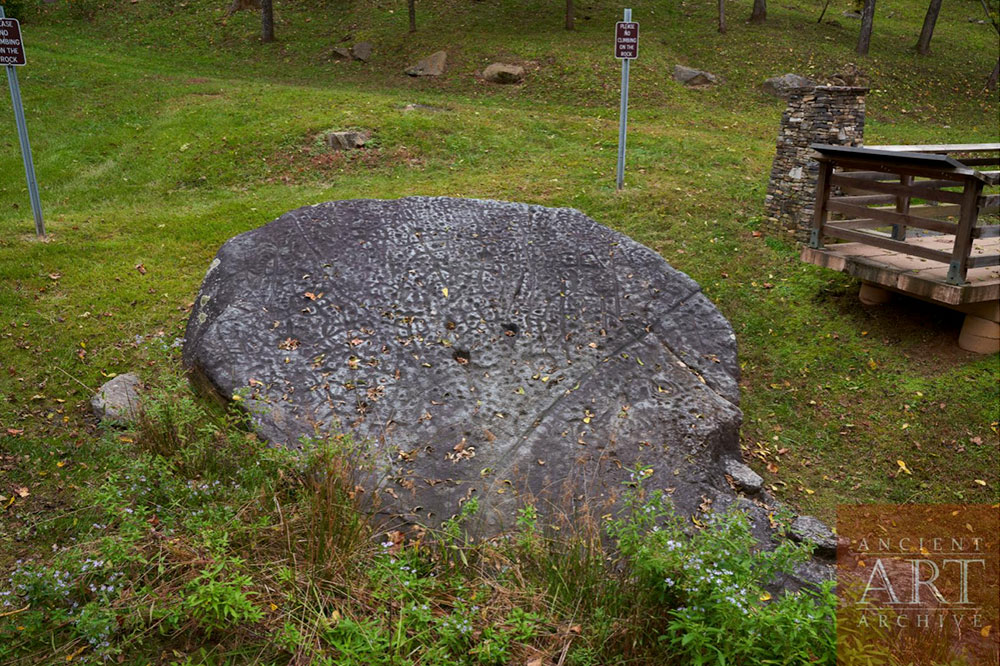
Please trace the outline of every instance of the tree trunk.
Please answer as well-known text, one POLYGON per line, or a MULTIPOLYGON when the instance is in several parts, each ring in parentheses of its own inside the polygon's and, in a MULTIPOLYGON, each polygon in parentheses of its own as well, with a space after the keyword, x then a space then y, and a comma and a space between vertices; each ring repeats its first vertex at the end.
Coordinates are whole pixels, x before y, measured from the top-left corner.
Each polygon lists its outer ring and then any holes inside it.
POLYGON ((415 4, 415 0, 407 0, 408 7, 409 21, 409 32, 416 32, 416 21, 415 4))
POLYGON ((864 5, 862 13, 862 23, 856 50, 858 55, 865 55, 868 53, 870 44, 875 7, 875 0, 864 0, 864 5))
POLYGON ((754 0, 752 12, 749 21, 751 23, 762 23, 766 21, 766 0, 754 0))
POLYGON ((998 76, 1000 76, 1000 58, 998 61, 989 78, 986 86, 988 91, 992 92, 997 90, 998 80, 998 76))
POLYGON ((274 33, 273 4, 272 0, 261 0, 262 36, 262 43, 269 43, 275 40, 274 33))
POLYGON ((574 0, 566 0, 565 21, 565 30, 575 30, 575 15, 574 0))
POLYGON ((724 34, 726 31, 725 8, 724 4, 725 0, 718 0, 718 32, 724 34))
POLYGON ((917 50, 919 54, 924 55, 928 54, 930 50, 930 44, 935 26, 943 0, 930 0, 920 36, 917 45, 917 50))

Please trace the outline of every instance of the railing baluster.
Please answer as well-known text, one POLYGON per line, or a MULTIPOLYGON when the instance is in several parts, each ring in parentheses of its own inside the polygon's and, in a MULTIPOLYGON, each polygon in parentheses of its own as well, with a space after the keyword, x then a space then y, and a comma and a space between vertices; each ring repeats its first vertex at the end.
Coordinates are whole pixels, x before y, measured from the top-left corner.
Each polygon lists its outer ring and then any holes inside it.
POLYGON ((823 158, 820 163, 817 185, 817 196, 809 245, 812 249, 822 249, 823 229, 828 213, 827 208, 831 192, 830 185, 830 178, 833 167, 833 162, 823 158))
MULTIPOLYGON (((896 212, 903 214, 909 213, 911 199, 910 194, 901 194, 896 195, 896 212)), ((897 225, 893 225, 892 238, 896 240, 905 241, 907 234, 907 227, 902 223, 897 225)), ((913 182, 913 176, 909 175, 900 175, 900 185, 907 188, 911 186, 913 182)))
POLYGON ((965 182, 959 223, 954 244, 952 257, 947 276, 947 282, 951 284, 960 285, 966 282, 969 258, 973 244, 973 233, 979 212, 979 198, 983 188, 983 181, 969 177, 965 182))

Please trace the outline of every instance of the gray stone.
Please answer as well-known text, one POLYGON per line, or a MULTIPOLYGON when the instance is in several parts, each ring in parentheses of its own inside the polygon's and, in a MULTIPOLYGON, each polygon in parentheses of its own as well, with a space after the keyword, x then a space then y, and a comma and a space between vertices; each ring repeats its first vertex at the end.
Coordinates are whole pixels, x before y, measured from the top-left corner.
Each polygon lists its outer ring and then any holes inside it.
POLYGON ((851 10, 846 10, 842 12, 842 16, 848 18, 859 19, 863 16, 859 13, 851 10))
POLYGON ((409 103, 402 107, 403 112, 421 111, 433 113, 445 111, 443 108, 417 103, 409 103))
POLYGON ((790 527, 790 534, 793 539, 802 542, 808 542, 815 545, 817 553, 829 557, 835 557, 837 546, 837 539, 829 527, 815 517, 805 515, 796 517, 790 527))
POLYGON ((721 83, 720 77, 708 72, 687 67, 677 64, 674 68, 673 78, 678 81, 689 87, 706 87, 721 83))
POLYGON ((338 60, 345 60, 349 61, 352 60, 352 56, 351 52, 348 48, 344 47, 334 47, 331 52, 331 58, 338 60))
POLYGON ((351 49, 350 54, 356 59, 363 62, 368 62, 372 56, 373 46, 371 42, 364 41, 353 45, 351 49))
MULTIPOLYGON (((723 472, 724 461, 740 459, 737 346, 731 326, 693 281, 649 249, 573 210, 494 201, 417 197, 403 199, 335 201, 297 209, 264 226, 230 239, 220 250, 201 287, 186 330, 184 359, 195 378, 224 398, 241 392, 260 433, 273 443, 295 447, 302 438, 343 428, 369 444, 364 456, 373 468, 361 483, 381 498, 381 513, 404 524, 439 525, 472 496, 479 498, 481 529, 493 533, 511 525, 518 507, 533 501, 544 514, 612 511, 637 464, 652 467, 647 488, 671 489, 671 499, 682 514, 723 509, 737 499, 723 472)), ((759 509, 754 522, 767 525, 766 513, 759 509)))
POLYGON ((798 89, 803 88, 815 87, 818 83, 811 79, 792 73, 788 73, 783 75, 767 79, 762 86, 763 90, 768 93, 781 98, 787 98, 790 94, 798 89))
POLYGON ((434 53, 405 70, 406 74, 416 77, 421 76, 439 76, 443 74, 445 69, 447 57, 447 52, 442 50, 434 53))
POLYGON ((485 80, 501 84, 513 84, 521 82, 524 77, 524 69, 522 66, 503 63, 492 63, 483 70, 482 75, 485 80))
POLYGON ((741 462, 733 459, 727 459, 724 465, 724 470, 733 480, 734 485, 739 489, 749 494, 753 494, 759 492, 763 485, 763 479, 749 467, 741 462))
POLYGON ((357 149, 363 147, 369 138, 368 132, 354 131, 337 131, 326 134, 326 141, 329 147, 337 151, 357 149))
POLYGON ((132 373, 126 373, 115 377, 104 384, 100 388, 92 398, 90 403, 93 411, 99 420, 109 422, 131 422, 136 420, 139 412, 140 402, 138 390, 141 384, 139 377, 132 373))

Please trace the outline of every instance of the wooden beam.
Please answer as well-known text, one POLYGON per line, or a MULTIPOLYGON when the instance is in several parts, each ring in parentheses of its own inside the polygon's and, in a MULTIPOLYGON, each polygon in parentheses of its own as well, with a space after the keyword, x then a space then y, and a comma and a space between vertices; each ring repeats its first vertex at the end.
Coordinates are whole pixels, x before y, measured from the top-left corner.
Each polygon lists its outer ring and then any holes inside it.
POLYGON ((828 206, 829 211, 843 213, 858 218, 868 217, 886 224, 896 226, 905 225, 933 231, 938 231, 944 233, 955 234, 958 228, 956 224, 941 220, 916 216, 882 209, 853 205, 831 200, 828 206))
POLYGON ((864 147, 877 150, 901 152, 912 152, 935 153, 947 154, 952 153, 968 153, 1000 151, 1000 143, 979 143, 975 144, 934 144, 912 145, 868 145, 864 147))
POLYGON ((866 233, 844 229, 839 229, 828 225, 823 229, 826 235, 848 241, 854 241, 877 247, 948 264, 952 255, 946 252, 935 250, 921 246, 899 241, 883 236, 877 236, 866 233))
POLYGON ((1000 266, 1000 254, 994 255, 983 255, 975 257, 970 257, 968 264, 968 268, 971 269, 983 267, 1000 266))
POLYGON ((962 193, 937 189, 943 186, 956 186, 961 184, 949 181, 933 180, 916 182, 909 186, 905 186, 900 184, 875 181, 857 180, 843 174, 834 174, 831 179, 831 183, 835 186, 864 191, 873 191, 896 195, 901 194, 908 194, 913 197, 949 203, 961 204, 962 200, 962 193))

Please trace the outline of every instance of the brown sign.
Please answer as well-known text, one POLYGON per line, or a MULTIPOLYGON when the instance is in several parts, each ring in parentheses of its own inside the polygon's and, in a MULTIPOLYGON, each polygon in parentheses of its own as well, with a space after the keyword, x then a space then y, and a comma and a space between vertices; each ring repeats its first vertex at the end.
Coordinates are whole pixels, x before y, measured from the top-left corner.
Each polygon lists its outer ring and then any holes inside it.
POLYGON ((18 20, 8 18, 0 19, 0 65, 13 66, 24 66, 26 62, 24 50, 18 20))
POLYGON ((636 22, 616 22, 615 57, 619 59, 633 59, 637 58, 638 52, 638 46, 639 24, 636 22))

